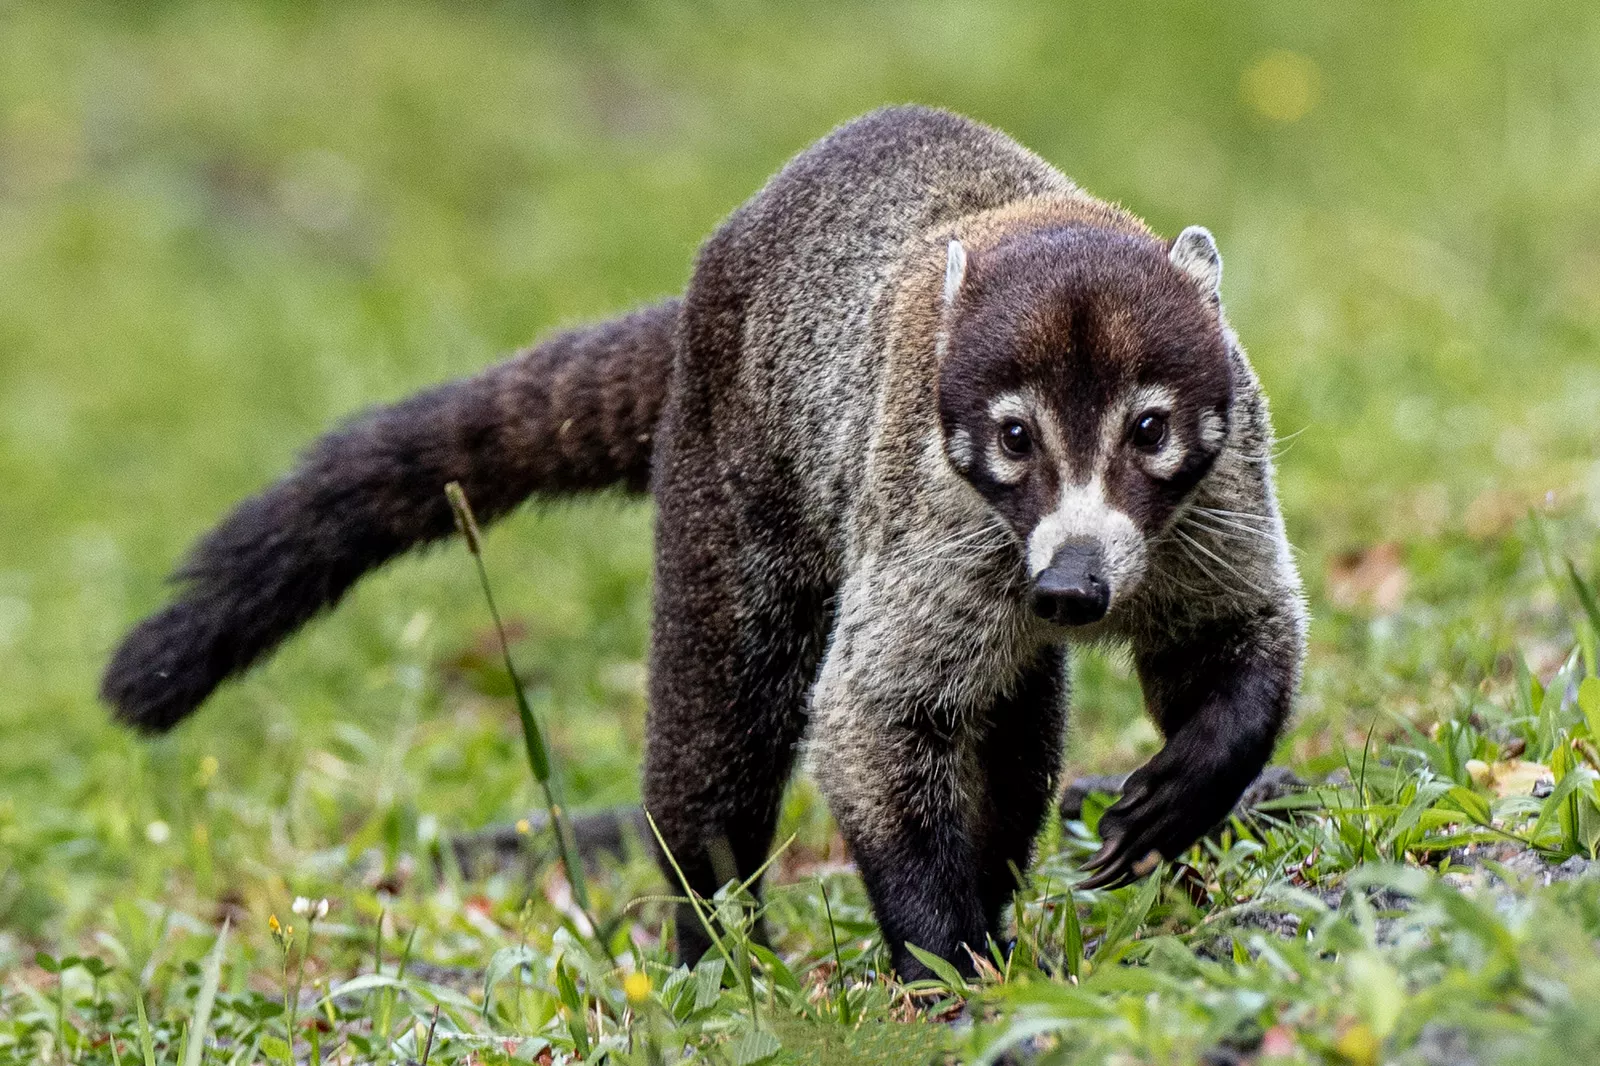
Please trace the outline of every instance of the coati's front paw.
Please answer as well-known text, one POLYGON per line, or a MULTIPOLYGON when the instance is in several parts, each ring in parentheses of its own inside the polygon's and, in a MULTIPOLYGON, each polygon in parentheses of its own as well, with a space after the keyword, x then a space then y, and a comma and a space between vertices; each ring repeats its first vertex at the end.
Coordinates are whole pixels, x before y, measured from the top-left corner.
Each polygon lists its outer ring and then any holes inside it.
POLYGON ((1093 875, 1077 887, 1084 888, 1116 887, 1150 874, 1164 860, 1175 858, 1191 845, 1227 812, 1236 796, 1218 796, 1216 787, 1183 766, 1163 761, 1159 756, 1129 777, 1120 800, 1103 813, 1098 829, 1104 846, 1082 866, 1093 875))

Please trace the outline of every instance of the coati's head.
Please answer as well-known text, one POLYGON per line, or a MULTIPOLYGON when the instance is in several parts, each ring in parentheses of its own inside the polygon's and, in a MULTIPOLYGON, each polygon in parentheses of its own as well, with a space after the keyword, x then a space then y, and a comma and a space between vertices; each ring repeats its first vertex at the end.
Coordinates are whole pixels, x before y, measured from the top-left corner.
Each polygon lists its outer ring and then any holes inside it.
POLYGON ((1026 231, 971 253, 957 240, 949 243, 945 288, 945 350, 939 379, 939 403, 947 457, 1023 542, 1036 613, 1060 625, 1095 623, 1135 591, 1145 574, 1150 546, 1212 466, 1228 436, 1233 380, 1218 298, 1222 262, 1209 232, 1193 226, 1169 244, 1148 236, 1081 224, 1026 231))

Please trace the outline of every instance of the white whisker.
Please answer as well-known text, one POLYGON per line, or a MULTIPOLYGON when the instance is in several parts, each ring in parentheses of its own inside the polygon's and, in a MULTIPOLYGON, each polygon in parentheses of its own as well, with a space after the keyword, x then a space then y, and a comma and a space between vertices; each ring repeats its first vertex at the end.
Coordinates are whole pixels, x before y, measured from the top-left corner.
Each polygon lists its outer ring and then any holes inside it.
POLYGON ((1200 511, 1208 514, 1238 519, 1259 521, 1271 525, 1275 524, 1271 516, 1253 512, 1246 512, 1196 504, 1190 507, 1189 511, 1200 511))
POLYGON ((1182 528, 1175 526, 1174 531, 1176 535, 1232 573, 1249 588, 1263 596, 1270 595, 1265 591, 1247 578, 1236 568, 1225 559, 1217 555, 1185 532, 1182 528))
POLYGON ((1277 538, 1273 533, 1266 530, 1235 522, 1222 517, 1195 510, 1185 512, 1179 522, 1188 522, 1200 529, 1235 540, 1254 538, 1270 543, 1275 543, 1277 538))
POLYGON ((913 568, 938 564, 953 564, 956 560, 977 559, 1004 546, 1007 530, 997 525, 985 525, 940 542, 918 555, 902 561, 902 565, 913 568))
MULTIPOLYGON (((1208 581, 1217 586, 1222 586, 1223 582, 1218 577, 1205 563, 1203 559, 1196 555, 1190 547, 1182 540, 1174 540, 1173 542, 1182 552, 1186 560, 1208 581)), ((1203 596, 1211 595, 1214 591, 1197 590, 1191 588, 1190 591, 1203 596)))

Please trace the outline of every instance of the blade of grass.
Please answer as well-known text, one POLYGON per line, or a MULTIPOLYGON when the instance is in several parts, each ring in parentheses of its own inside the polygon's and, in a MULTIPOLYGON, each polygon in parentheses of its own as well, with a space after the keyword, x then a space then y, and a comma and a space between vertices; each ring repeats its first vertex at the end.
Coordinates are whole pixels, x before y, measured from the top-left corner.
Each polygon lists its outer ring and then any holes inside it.
POLYGON ((148 1020, 144 1002, 143 989, 135 989, 135 998, 137 1017, 139 1028, 140 1048, 144 1066, 157 1066, 153 1044, 153 1035, 148 1020))
POLYGON ((600 935, 600 924, 592 915, 584 868, 577 859, 564 814, 554 795, 548 750, 509 651, 509 641, 493 595, 482 553, 481 534, 467 496, 458 482, 450 482, 444 489, 459 529, 473 558, 479 581, 497 636, 505 669, 512 687, 521 723, 530 768, 543 796, 565 875, 572 889, 574 901, 587 920, 597 946, 610 959, 610 952, 600 935))
POLYGON ((651 813, 646 808, 645 817, 664 855, 684 889, 692 910, 728 967, 741 977, 751 1010, 753 1025, 759 1026, 756 998, 753 985, 748 976, 748 966, 744 970, 737 964, 723 938, 717 933, 714 922, 704 900, 696 894, 690 885, 685 874, 665 840, 651 813))
POLYGON ((203 1058, 205 1042, 209 1032, 211 1012, 219 986, 223 955, 229 929, 229 922, 225 919, 205 966, 200 990, 195 1007, 182 1066, 198 1066, 203 1058))
POLYGON ((851 1024, 842 958, 830 902, 825 881, 820 876, 818 882, 828 924, 835 964, 835 976, 838 982, 839 1008, 839 1019, 841 1025, 847 1026, 851 1024))

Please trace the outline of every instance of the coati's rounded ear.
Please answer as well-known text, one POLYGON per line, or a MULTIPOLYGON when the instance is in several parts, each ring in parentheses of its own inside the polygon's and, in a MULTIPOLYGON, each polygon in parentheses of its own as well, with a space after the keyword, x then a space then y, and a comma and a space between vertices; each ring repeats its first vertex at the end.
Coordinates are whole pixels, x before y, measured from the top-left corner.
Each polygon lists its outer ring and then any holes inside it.
POLYGON ((944 287, 943 291, 944 301, 947 306, 953 302, 963 283, 967 267, 967 253, 962 243, 957 239, 952 238, 948 245, 944 287))
POLYGON ((1222 260, 1213 236, 1207 229, 1201 226, 1191 226, 1184 229, 1173 241, 1169 253, 1170 261, 1193 279, 1207 297, 1214 301, 1220 300, 1220 286, 1222 274, 1222 260))

